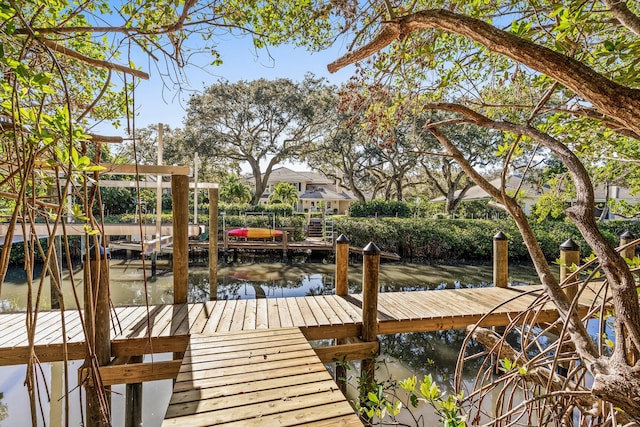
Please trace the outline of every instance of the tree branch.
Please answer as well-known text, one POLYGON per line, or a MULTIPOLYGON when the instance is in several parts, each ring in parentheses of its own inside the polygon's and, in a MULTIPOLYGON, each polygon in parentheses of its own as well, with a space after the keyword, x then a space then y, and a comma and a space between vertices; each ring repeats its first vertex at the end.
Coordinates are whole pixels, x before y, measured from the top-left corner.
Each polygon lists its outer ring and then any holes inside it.
POLYGON ((69 57, 76 59, 85 63, 103 68, 121 72, 143 79, 147 80, 149 79, 149 75, 143 71, 137 70, 110 62, 96 59, 89 57, 67 48, 51 40, 43 38, 39 38, 38 40, 53 51, 57 52, 69 57))
POLYGON ((328 65, 328 70, 333 73, 345 66, 363 59, 384 48, 396 39, 401 39, 411 32, 429 28, 442 30, 460 35, 485 46, 488 50, 505 56, 553 78, 593 104, 604 114, 616 118, 625 126, 640 135, 640 90, 626 87, 608 79, 581 62, 497 28, 478 19, 444 10, 424 10, 382 24, 382 29, 372 41, 328 65))
POLYGON ((640 36, 640 18, 631 11, 626 5, 626 1, 622 0, 603 0, 603 3, 609 8, 611 12, 618 21, 627 28, 635 34, 640 36))

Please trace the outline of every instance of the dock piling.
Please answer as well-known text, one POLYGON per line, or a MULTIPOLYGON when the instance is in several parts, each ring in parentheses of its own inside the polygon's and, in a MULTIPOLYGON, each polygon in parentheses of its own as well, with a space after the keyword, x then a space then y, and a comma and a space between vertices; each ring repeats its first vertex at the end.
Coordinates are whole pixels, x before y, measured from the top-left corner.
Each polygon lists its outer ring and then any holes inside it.
POLYGON ((493 278, 494 286, 502 288, 506 288, 508 285, 508 237, 501 231, 493 237, 493 278))
MULTIPOLYGON (((495 287, 502 288, 508 288, 508 238, 501 230, 493 238, 493 282, 495 287)), ((492 355, 492 363, 494 367, 494 374, 499 375, 500 373, 500 365, 495 355, 492 355)), ((496 326, 492 330, 503 336, 506 330, 504 326, 496 326)))
POLYGON ((188 206, 189 184, 189 177, 181 175, 171 175, 172 204, 173 220, 173 276, 174 304, 183 303, 187 303, 188 281, 188 229, 189 211, 188 206))
MULTIPOLYGON (((342 234, 334 241, 335 249, 335 293, 339 296, 346 296, 348 293, 348 270, 349 248, 349 240, 346 236, 342 234)), ((336 363, 335 374, 335 380, 342 392, 346 395, 347 387, 347 369, 344 363, 336 363)), ((336 345, 342 345, 346 343, 346 340, 341 338, 336 338, 336 345)))
POLYGON ((630 245, 636 238, 631 232, 625 231, 620 237, 620 246, 624 246, 629 245, 620 252, 621 256, 628 259, 633 259, 635 256, 636 245, 630 245))
POLYGON ((217 299, 217 285, 218 247, 218 204, 219 192, 218 188, 210 188, 209 191, 209 288, 210 300, 214 300, 217 299))
MULTIPOLYGON (((635 256, 636 246, 635 244, 631 244, 636 238, 631 232, 627 230, 620 237, 620 246, 625 247, 620 253, 623 258, 628 259, 633 259, 635 256)), ((630 341, 630 337, 626 335, 625 339, 628 341, 626 348, 628 349, 626 357, 628 362, 630 366, 634 366, 638 360, 639 354, 634 348, 630 341)))
MULTIPOLYGON (((127 384, 125 390, 125 427, 138 427, 143 425, 142 414, 143 383, 134 383, 132 384, 127 384)), ((143 356, 132 356, 130 360, 131 363, 143 363, 143 356)))
POLYGON ((349 239, 342 233, 335 241, 336 250, 335 255, 335 278, 336 276, 335 291, 336 295, 340 296, 344 296, 348 294, 348 270, 349 248, 349 239))
POLYGON ((288 231, 284 230, 282 234, 282 254, 283 260, 287 261, 288 255, 288 231))
MULTIPOLYGON (((570 238, 560 245, 560 282, 564 281, 569 276, 572 274, 572 265, 580 266, 580 247, 570 238)), ((571 302, 577 294, 578 286, 579 285, 575 284, 564 288, 565 293, 571 302)))
MULTIPOLYGON (((362 316, 362 340, 366 342, 376 342, 378 329, 377 314, 379 281, 380 249, 372 242, 371 242, 363 248, 363 275, 362 316)), ((374 358, 368 358, 361 361, 361 389, 363 394, 361 400, 366 399, 368 391, 373 391, 373 387, 375 383, 375 362, 374 358)))
MULTIPOLYGON (((109 281, 109 263, 105 251, 96 259, 96 249, 92 248, 86 255, 84 269, 89 268, 90 280, 85 281, 84 316, 87 340, 89 346, 86 361, 91 360, 94 356, 98 366, 105 366, 110 362, 111 352, 110 325, 111 327, 110 310, 109 281)), ((90 375, 86 386, 87 406, 86 425, 90 427, 107 425, 109 420, 105 420, 101 402, 110 407, 111 398, 110 393, 110 387, 103 386, 101 390, 92 379, 93 369, 88 369, 90 375)), ((111 411, 107 408, 107 414, 111 411)))

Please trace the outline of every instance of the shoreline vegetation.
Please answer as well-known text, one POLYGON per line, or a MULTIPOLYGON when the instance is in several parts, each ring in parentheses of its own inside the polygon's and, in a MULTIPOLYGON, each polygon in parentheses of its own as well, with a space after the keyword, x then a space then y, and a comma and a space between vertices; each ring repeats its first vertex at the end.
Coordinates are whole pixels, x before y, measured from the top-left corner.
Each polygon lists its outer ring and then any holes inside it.
MULTIPOLYGON (((528 252, 513 220, 506 218, 492 220, 486 219, 399 218, 393 217, 363 218, 332 215, 333 228, 336 235, 343 234, 348 237, 352 246, 364 247, 372 240, 381 250, 399 254, 403 262, 431 264, 441 262, 491 262, 493 250, 493 238, 498 232, 502 232, 509 238, 509 260, 515 262, 530 262, 528 252)), ((560 244, 570 238, 581 248, 581 257, 590 256, 589 247, 575 226, 567 220, 550 221, 546 220, 532 223, 533 230, 547 260, 553 261, 558 258, 560 244)), ((240 227, 272 227, 289 229, 292 240, 300 241, 304 239, 306 216, 300 215, 282 217, 227 215, 224 219, 225 229, 240 227)), ((640 222, 633 220, 611 220, 598 223, 600 230, 613 246, 617 246, 620 235, 627 231, 640 237, 640 222)), ((22 243, 14 243, 11 252, 11 264, 21 263, 24 258, 22 243)), ((79 237, 68 237, 72 251, 72 257, 79 255, 79 237), (77 251, 72 250, 77 245, 77 251)), ((219 229, 222 234, 223 219, 219 223, 219 229)), ((46 239, 42 239, 42 244, 46 250, 46 239)))

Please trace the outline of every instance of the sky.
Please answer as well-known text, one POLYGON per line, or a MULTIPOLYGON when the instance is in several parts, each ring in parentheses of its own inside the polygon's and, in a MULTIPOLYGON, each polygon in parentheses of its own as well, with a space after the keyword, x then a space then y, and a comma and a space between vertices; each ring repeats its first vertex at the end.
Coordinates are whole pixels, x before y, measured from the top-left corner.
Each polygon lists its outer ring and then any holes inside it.
MULTIPOLYGON (((333 74, 327 72, 327 65, 344 54, 347 50, 345 46, 337 44, 321 52, 310 52, 305 49, 288 46, 273 47, 256 51, 250 37, 237 37, 229 36, 221 41, 219 49, 223 63, 221 66, 204 66, 197 63, 206 64, 213 59, 209 56, 202 55, 192 59, 195 63, 184 69, 188 84, 180 90, 165 79, 165 84, 156 65, 145 60, 136 64, 144 71, 150 74, 150 79, 141 81, 135 90, 135 106, 137 113, 135 120, 135 128, 144 128, 151 124, 163 123, 174 127, 182 127, 188 98, 193 93, 199 93, 205 87, 215 83, 220 79, 225 79, 231 82, 242 80, 288 78, 294 81, 301 81, 308 72, 312 73, 317 77, 324 77, 332 84, 339 85, 353 75, 354 67, 348 67, 333 74)), ((117 129, 103 122, 94 129, 105 135, 126 135, 126 125, 123 121, 123 128, 117 129)))

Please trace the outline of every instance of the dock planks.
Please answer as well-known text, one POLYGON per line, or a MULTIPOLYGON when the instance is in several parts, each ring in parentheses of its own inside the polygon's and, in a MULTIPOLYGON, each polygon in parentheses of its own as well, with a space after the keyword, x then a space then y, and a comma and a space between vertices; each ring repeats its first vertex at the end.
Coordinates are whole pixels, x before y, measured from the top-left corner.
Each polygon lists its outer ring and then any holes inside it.
POLYGON ((298 328, 273 329, 232 332, 213 335, 192 335, 179 373, 176 379, 171 400, 162 426, 205 426, 209 425, 238 426, 270 426, 325 425, 362 426, 360 421, 303 335, 298 328))
MULTIPOLYGON (((249 300, 223 300, 189 304, 118 307, 112 310, 112 355, 123 356, 168 352, 186 352, 181 362, 164 426, 222 425, 227 426, 281 426, 298 425, 321 426, 358 426, 362 424, 326 370, 317 353, 309 345, 308 340, 356 337, 362 333, 362 295, 353 294, 343 297, 329 295, 249 300)), ((505 325, 528 309, 540 292, 540 287, 525 286, 512 288, 487 288, 379 293, 378 298, 378 334, 430 331, 461 328, 480 322, 485 326, 505 325)), ((78 311, 46 311, 39 313, 35 336, 35 355, 43 362, 84 357, 83 329, 78 311), (62 323, 63 316, 66 327, 64 341, 62 323)), ((30 354, 24 313, 0 313, 0 365, 22 364, 30 354)), ((537 313, 537 322, 554 321, 558 316, 554 307, 550 303, 537 313)), ((585 306, 597 299, 593 292, 586 292, 580 303, 585 306)))
MULTIPOLYGON (((249 300, 222 300, 191 304, 116 307, 112 312, 112 339, 118 355, 130 355, 140 346, 144 347, 144 352, 179 351, 174 349, 183 346, 189 334, 210 334, 284 328, 299 328, 307 339, 343 338, 360 336, 362 321, 362 294, 352 294, 344 297, 329 295, 249 300)), ((486 288, 380 293, 378 297, 378 334, 388 334, 464 328, 483 319, 484 326, 503 326, 528 308, 535 298, 539 286, 521 286, 512 288, 486 288)), ((0 365, 21 364, 29 352, 24 313, 0 313, 0 365)), ((41 361, 61 360, 63 351, 62 318, 59 311, 44 311, 39 313, 35 336, 36 347, 35 351, 41 361)), ((72 357, 78 357, 84 340, 82 325, 77 311, 69 310, 64 312, 67 348, 71 344, 72 357)), ((550 304, 538 314, 540 323, 557 319, 557 311, 550 304)), ((595 296, 586 292, 583 304, 590 304, 595 296)))

